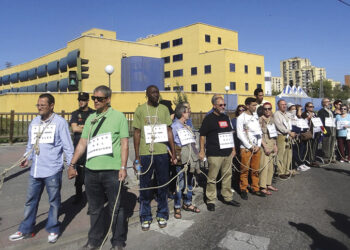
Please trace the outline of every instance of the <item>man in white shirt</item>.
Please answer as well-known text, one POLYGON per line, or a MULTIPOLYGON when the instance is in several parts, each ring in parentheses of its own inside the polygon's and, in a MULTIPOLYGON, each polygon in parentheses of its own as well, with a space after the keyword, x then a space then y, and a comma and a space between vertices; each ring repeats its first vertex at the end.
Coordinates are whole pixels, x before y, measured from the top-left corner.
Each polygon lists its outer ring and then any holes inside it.
POLYGON ((251 178, 251 182, 252 194, 260 196, 265 197, 264 193, 260 192, 259 185, 259 168, 260 164, 262 132, 259 122, 254 115, 256 109, 257 103, 255 98, 248 97, 245 101, 245 103, 247 110, 240 115, 237 120, 237 135, 241 142, 240 146, 241 160, 241 164, 240 168, 241 172, 240 177, 240 182, 241 198, 247 201, 248 197, 247 192, 249 171, 251 178))

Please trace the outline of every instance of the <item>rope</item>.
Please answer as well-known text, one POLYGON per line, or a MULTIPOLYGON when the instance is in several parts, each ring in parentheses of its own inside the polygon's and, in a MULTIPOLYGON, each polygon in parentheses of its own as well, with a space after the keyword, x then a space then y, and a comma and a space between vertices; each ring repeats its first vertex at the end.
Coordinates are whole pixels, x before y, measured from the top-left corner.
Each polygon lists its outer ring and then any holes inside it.
POLYGON ((114 205, 112 214, 111 223, 110 223, 108 231, 102 243, 99 248, 99 250, 102 250, 102 248, 106 241, 111 231, 114 219, 114 217, 116 206, 118 202, 121 190, 121 187, 123 182, 121 181, 119 181, 119 187, 117 197, 115 202, 114 205))

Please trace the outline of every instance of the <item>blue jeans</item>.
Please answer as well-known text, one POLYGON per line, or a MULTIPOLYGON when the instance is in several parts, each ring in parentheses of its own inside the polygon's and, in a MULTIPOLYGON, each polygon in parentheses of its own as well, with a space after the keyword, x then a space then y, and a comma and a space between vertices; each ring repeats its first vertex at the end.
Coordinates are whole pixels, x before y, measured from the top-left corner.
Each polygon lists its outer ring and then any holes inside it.
MULTIPOLYGON (((176 208, 180 208, 181 206, 181 200, 183 196, 183 203, 187 206, 193 205, 192 204, 192 183, 193 173, 190 173, 188 169, 187 174, 187 188, 188 186, 187 194, 182 195, 185 187, 185 174, 184 172, 179 175, 179 185, 180 186, 176 187, 176 192, 174 202, 174 207, 176 208)), ((178 173, 182 170, 183 166, 176 166, 176 173, 178 173)))
MULTIPOLYGON (((90 216, 90 227, 88 235, 88 243, 95 246, 100 246, 106 234, 112 218, 112 213, 119 189, 119 182, 118 178, 119 172, 118 170, 91 170, 87 168, 85 170, 85 187, 88 204, 88 213, 90 216), (108 203, 107 207, 104 209, 105 197, 107 197, 108 203)), ((127 223, 123 207, 120 205, 124 195, 124 189, 121 187, 119 199, 117 203, 113 221, 111 242, 112 246, 124 246, 127 239, 127 223)))
POLYGON ((60 233, 60 223, 58 220, 59 213, 59 209, 61 204, 61 196, 60 192, 62 183, 62 170, 54 175, 49 177, 43 178, 35 178, 30 175, 29 180, 26 200, 24 212, 24 219, 21 223, 18 230, 24 234, 28 234, 33 232, 36 221, 36 217, 40 199, 45 186, 48 194, 50 207, 48 216, 48 220, 46 224, 46 231, 50 233, 60 233))
MULTIPOLYGON (((169 159, 168 154, 163 154, 159 155, 153 155, 153 162, 149 170, 146 174, 140 176, 140 188, 152 187, 152 183, 151 179, 154 171, 156 177, 158 186, 165 184, 169 181, 169 159)), ((140 218, 141 222, 146 221, 152 221, 151 207, 150 204, 153 198, 153 194, 152 190, 145 190, 140 192, 140 198, 139 196, 140 204, 140 218)), ((163 218, 167 220, 169 216, 168 201, 168 187, 166 186, 157 190, 157 200, 158 204, 157 211, 157 217, 163 218)), ((150 164, 151 160, 151 154, 146 156, 140 156, 141 164, 141 173, 146 172, 150 164)))

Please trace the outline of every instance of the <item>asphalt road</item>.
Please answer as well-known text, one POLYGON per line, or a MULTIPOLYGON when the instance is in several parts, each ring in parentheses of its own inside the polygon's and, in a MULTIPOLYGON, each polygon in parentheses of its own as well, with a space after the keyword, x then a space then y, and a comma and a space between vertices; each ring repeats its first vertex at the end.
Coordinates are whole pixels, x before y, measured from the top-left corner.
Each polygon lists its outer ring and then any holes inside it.
MULTIPOLYGON (((175 220, 172 213, 166 229, 159 229, 155 220, 148 232, 141 232, 136 211, 129 221, 129 227, 127 249, 260 249, 321 249, 340 250, 350 248, 350 198, 348 193, 350 189, 350 164, 342 163, 320 168, 314 168, 297 176, 285 181, 278 180, 276 186, 280 190, 269 197, 263 198, 249 195, 248 201, 242 201, 236 192, 233 197, 242 203, 240 208, 230 207, 218 201, 215 212, 208 212, 203 201, 202 189, 198 188, 195 192, 194 200, 202 211, 198 214, 182 211, 183 219, 175 220)), ((14 233, 23 217, 23 207, 25 200, 28 172, 17 170, 9 174, 0 195, 0 248, 5 249, 77 249, 85 243, 89 226, 89 218, 86 214, 87 207, 84 202, 79 206, 72 206, 73 182, 67 180, 64 175, 62 194, 62 212, 60 218, 63 228, 63 233, 56 244, 51 245, 46 242, 47 235, 44 228, 48 209, 47 196, 44 192, 39 208, 36 230, 37 234, 35 238, 10 243, 7 238, 9 234, 14 233)), ((17 144, 13 146, 0 146, 0 172, 24 152, 24 145, 17 144)), ((103 249, 109 249, 110 245, 108 241, 103 249)))

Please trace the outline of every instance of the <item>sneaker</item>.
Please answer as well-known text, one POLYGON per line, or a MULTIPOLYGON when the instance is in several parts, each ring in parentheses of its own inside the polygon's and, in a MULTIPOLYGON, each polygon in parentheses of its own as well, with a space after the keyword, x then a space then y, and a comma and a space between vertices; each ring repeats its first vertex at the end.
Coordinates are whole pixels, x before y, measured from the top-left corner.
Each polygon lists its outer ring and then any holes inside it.
POLYGON ((141 225, 142 231, 148 231, 150 228, 151 221, 143 221, 141 225))
POLYGON ((310 167, 304 164, 303 167, 305 170, 306 171, 312 168, 310 168, 310 167))
POLYGON ((82 250, 97 250, 100 248, 97 246, 95 246, 88 243, 87 243, 81 248, 79 249, 82 250))
POLYGON ((55 243, 56 242, 58 238, 58 234, 56 233, 49 233, 48 238, 48 242, 51 243, 55 243))
POLYGON ((17 232, 9 236, 9 240, 11 241, 15 241, 24 239, 32 237, 34 237, 34 233, 24 234, 22 232, 18 231, 17 232))
POLYGON ((343 163, 344 163, 344 160, 341 159, 340 162, 343 163))
POLYGON ((163 218, 157 217, 158 224, 160 228, 165 228, 167 225, 167 220, 163 218))

